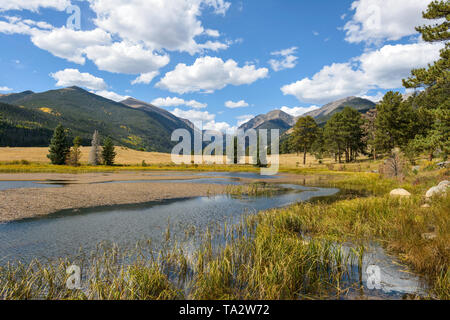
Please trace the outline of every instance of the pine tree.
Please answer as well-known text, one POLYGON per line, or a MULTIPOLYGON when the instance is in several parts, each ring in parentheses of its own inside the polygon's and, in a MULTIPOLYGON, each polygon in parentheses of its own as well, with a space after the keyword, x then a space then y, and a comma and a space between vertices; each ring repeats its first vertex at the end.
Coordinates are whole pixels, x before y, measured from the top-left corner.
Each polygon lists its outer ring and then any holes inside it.
POLYGON ((49 149, 49 153, 47 156, 51 161, 52 164, 57 165, 64 165, 66 161, 68 154, 70 150, 70 147, 67 141, 67 136, 64 128, 61 124, 56 127, 50 144, 49 149))
POLYGON ((381 152, 389 152, 396 147, 405 147, 415 134, 412 131, 412 126, 414 122, 414 111, 409 101, 404 102, 401 93, 391 91, 386 94, 381 102, 377 106, 377 116, 375 124, 377 129, 376 134, 376 144, 378 145, 381 152))
POLYGON ((364 152, 365 146, 363 142, 363 132, 362 127, 363 121, 362 117, 360 113, 354 109, 350 107, 345 107, 341 113, 342 116, 341 120, 342 122, 340 135, 341 133, 344 143, 344 150, 346 157, 346 162, 350 162, 356 160, 357 156, 359 152, 364 152))
POLYGON ((333 115, 331 119, 327 122, 323 131, 323 137, 324 143, 328 152, 335 155, 336 162, 342 163, 342 154, 345 154, 345 159, 347 163, 356 160, 359 153, 365 151, 365 144, 363 140, 363 120, 361 114, 357 111, 349 107, 345 107, 344 110, 333 115))
POLYGON ((315 121, 311 116, 306 116, 308 117, 303 117, 298 120, 294 127, 294 131, 291 137, 291 145, 294 151, 298 152, 303 152, 303 164, 306 165, 306 160, 307 152, 310 151, 311 147, 317 138, 318 136, 319 127, 315 121))
POLYGON ((432 42, 446 40, 450 39, 450 2, 447 0, 443 0, 439 1, 434 1, 429 4, 426 12, 423 13, 423 18, 431 20, 443 19, 442 23, 429 26, 416 27, 416 30, 421 33, 424 40, 428 42, 432 42))
POLYGON ((91 146, 92 146, 90 151, 89 158, 89 164, 95 166, 99 165, 100 163, 100 142, 99 135, 97 130, 95 130, 92 141, 91 146))
POLYGON ((81 151, 81 139, 78 135, 73 141, 73 146, 70 152, 69 159, 69 164, 73 166, 78 166, 80 165, 81 151))
POLYGON ((343 134, 343 120, 342 113, 335 113, 331 118, 326 124, 324 130, 324 137, 325 143, 327 147, 328 152, 335 155, 335 161, 341 163, 342 161, 342 154, 345 148, 345 140, 343 134))
POLYGON ((445 42, 445 48, 441 50, 440 59, 426 68, 416 69, 412 70, 412 76, 408 79, 403 81, 403 85, 407 88, 420 88, 425 89, 414 99, 414 103, 419 106, 418 112, 427 117, 422 122, 422 124, 416 132, 415 140, 410 143, 416 150, 427 152, 431 161, 433 158, 434 152, 438 149, 442 151, 442 155, 446 159, 450 150, 450 138, 449 134, 450 122, 450 42, 450 1, 434 1, 429 4, 427 11, 422 14, 425 19, 439 21, 433 25, 417 27, 416 30, 422 34, 422 38, 428 42, 445 42))
POLYGON ((103 163, 106 165, 110 166, 114 165, 114 163, 116 155, 115 148, 112 140, 109 137, 104 140, 102 155, 103 161, 103 163))

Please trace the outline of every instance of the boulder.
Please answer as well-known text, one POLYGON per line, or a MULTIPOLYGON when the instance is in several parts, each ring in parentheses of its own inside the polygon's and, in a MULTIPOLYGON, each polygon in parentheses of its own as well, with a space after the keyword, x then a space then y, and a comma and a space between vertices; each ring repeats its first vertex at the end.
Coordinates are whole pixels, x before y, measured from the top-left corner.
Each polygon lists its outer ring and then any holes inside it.
POLYGON ((390 192, 390 196, 405 197, 410 197, 411 195, 412 194, 407 191, 408 190, 402 189, 395 189, 390 192))
POLYGON ((445 194, 446 194, 448 186, 449 185, 441 184, 438 186, 436 186, 429 189, 426 194, 426 198, 432 198, 437 196, 441 196, 445 194))

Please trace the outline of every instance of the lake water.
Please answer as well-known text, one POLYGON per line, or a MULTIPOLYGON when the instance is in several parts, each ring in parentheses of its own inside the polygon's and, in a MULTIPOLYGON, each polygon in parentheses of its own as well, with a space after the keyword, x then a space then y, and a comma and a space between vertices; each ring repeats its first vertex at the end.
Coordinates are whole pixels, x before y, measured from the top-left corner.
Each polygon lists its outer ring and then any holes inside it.
POLYGON ((28 188, 48 188, 61 187, 65 184, 64 183, 39 181, 0 181, 0 191, 5 190, 15 189, 28 188))

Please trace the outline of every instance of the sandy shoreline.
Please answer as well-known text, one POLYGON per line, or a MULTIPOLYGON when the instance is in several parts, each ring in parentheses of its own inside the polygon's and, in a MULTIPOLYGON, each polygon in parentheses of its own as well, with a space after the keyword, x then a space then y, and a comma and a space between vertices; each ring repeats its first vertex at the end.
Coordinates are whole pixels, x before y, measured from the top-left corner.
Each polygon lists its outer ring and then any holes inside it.
POLYGON ((102 184, 101 187, 97 184, 72 185, 61 188, 20 189, 0 191, 0 223, 47 215, 61 210, 70 209, 76 209, 112 205, 133 204, 170 199, 185 198, 212 195, 223 194, 226 189, 225 185, 181 183, 116 183, 112 184, 102 184))

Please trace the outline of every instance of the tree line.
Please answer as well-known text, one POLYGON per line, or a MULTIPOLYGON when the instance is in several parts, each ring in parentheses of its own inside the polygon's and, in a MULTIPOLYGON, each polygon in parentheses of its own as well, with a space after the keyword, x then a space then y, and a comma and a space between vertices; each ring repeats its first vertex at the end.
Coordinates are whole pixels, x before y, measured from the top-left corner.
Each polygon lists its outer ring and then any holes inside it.
POLYGON ((412 70, 411 75, 408 79, 403 80, 403 86, 407 89, 414 90, 414 95, 404 100, 402 93, 390 91, 386 93, 381 102, 377 104, 376 108, 363 115, 349 107, 334 115, 326 124, 324 128, 319 127, 312 117, 304 117, 299 119, 293 129, 293 133, 282 144, 281 149, 283 153, 294 152, 303 154, 303 163, 306 164, 306 153, 312 153, 320 160, 326 155, 333 156, 338 163, 355 161, 358 155, 368 155, 375 159, 388 153, 395 148, 400 148, 412 163, 420 153, 426 153, 430 161, 437 155, 447 160, 450 149, 450 85, 449 78, 450 56, 450 17, 450 1, 435 1, 429 4, 427 11, 422 14, 425 19, 438 20, 437 24, 419 27, 415 29, 421 33, 424 41, 431 42, 444 42, 445 48, 440 51, 440 59, 426 68, 412 70))
MULTIPOLYGON (((80 166, 81 150, 81 138, 77 136, 70 145, 68 131, 61 125, 59 125, 55 128, 53 136, 50 142, 49 153, 47 156, 53 165, 64 165, 66 164, 74 166, 80 166)), ((101 147, 100 139, 98 131, 95 131, 92 138, 91 147, 92 145, 89 155, 89 164, 94 166, 102 164, 110 166, 114 165, 116 154, 114 145, 111 138, 107 137, 103 142, 101 147)))

